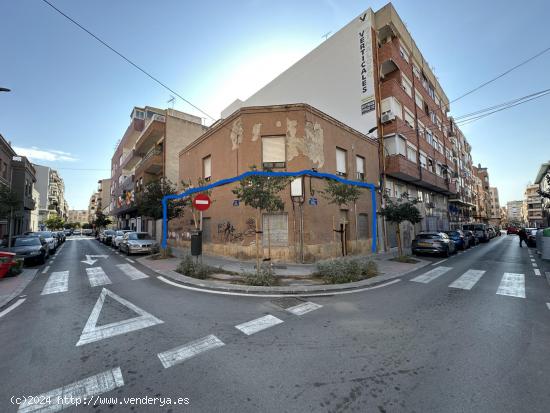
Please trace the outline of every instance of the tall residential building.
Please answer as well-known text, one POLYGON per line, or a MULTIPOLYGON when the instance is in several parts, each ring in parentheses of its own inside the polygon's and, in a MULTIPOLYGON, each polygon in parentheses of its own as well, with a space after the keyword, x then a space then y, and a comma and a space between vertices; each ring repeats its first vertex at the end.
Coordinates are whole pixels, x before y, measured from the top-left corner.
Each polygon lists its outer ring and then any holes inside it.
MULTIPOLYGON (((550 194, 550 161, 542 164, 539 170, 535 179, 534 183, 539 186, 539 189, 544 192, 550 194)), ((550 198, 541 197, 541 206, 543 218, 543 226, 550 226, 550 198)))
MULTIPOLYGON (((4 139, 4 137, 0 134, 0 185, 11 189, 12 175, 12 158, 17 155, 12 148, 10 143, 4 139)), ((3 238, 9 234, 9 228, 10 218, 7 214, 6 216, 0 216, 0 238, 3 238)))
POLYGON ((476 222, 484 223, 488 224, 490 219, 492 210, 491 203, 489 176, 487 168, 481 167, 481 163, 477 167, 472 167, 475 180, 476 193, 475 196, 476 205, 474 211, 474 218, 476 222))
POLYGON ((96 192, 91 195, 89 202, 88 211, 88 222, 91 223, 96 219, 96 214, 98 210, 99 200, 100 197, 99 192, 96 192))
POLYGON ((66 221, 69 207, 65 197, 65 190, 64 181, 57 171, 49 167, 36 164, 32 164, 36 171, 36 183, 37 189, 40 194, 39 219, 39 225, 42 225, 49 218, 53 216, 58 216, 66 221))
POLYGON ((513 225, 520 226, 524 224, 522 211, 523 207, 523 201, 511 201, 507 202, 507 216, 509 225, 513 225))
POLYGON ((494 187, 489 187, 489 200, 490 198, 489 207, 490 207, 489 214, 489 223, 494 226, 501 226, 501 215, 499 197, 498 192, 498 188, 494 187))
POLYGON ((12 234, 17 235, 31 230, 31 212, 37 207, 33 198, 33 188, 36 181, 36 172, 33 166, 26 157, 20 156, 14 156, 12 159, 12 190, 16 193, 21 205, 17 214, 14 215, 14 226, 12 234))
POLYGON ((507 228, 508 226, 508 221, 507 206, 503 206, 500 208, 501 226, 503 228, 507 228))
POLYGON ((88 210, 69 210, 68 217, 68 223, 77 223, 81 224, 81 225, 89 222, 89 217, 88 210))
POLYGON ((120 228, 126 228, 147 231, 153 235, 156 227, 150 217, 139 216, 136 203, 136 199, 147 183, 167 177, 175 186, 179 184, 179 152, 203 133, 207 129, 202 124, 201 118, 171 109, 160 109, 147 106, 134 108, 130 114, 131 121, 112 158, 110 195, 111 203, 111 213, 115 218, 114 225, 120 228))
POLYGON ((544 223, 541 197, 538 192, 540 185, 534 184, 526 187, 524 195, 524 218, 525 222, 528 227, 537 228, 544 226, 544 223))

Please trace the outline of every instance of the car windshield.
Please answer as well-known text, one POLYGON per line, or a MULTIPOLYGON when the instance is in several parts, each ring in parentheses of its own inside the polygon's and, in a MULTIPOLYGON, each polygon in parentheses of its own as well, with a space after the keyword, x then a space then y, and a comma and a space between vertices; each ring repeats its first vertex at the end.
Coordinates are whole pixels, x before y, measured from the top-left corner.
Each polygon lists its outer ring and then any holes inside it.
POLYGON ((112 230, 111 230, 107 230, 103 233, 106 235, 112 235, 116 232, 112 230))
POLYGON ((18 247, 19 246, 24 246, 41 245, 40 239, 37 237, 30 237, 26 238, 16 238, 15 241, 14 246, 18 247))
POLYGON ((149 234, 147 233, 130 233, 128 237, 128 239, 133 240, 141 240, 150 239, 149 234))
POLYGON ((459 232, 455 231, 448 231, 445 233, 452 237, 459 237, 462 235, 459 232))
POLYGON ((441 237, 441 235, 432 233, 430 234, 420 234, 416 237, 419 239, 440 239, 441 237))
POLYGON ((52 232, 48 231, 41 231, 31 234, 34 235, 40 235, 46 238, 51 238, 52 236, 52 232))
POLYGON ((119 236, 123 236, 124 234, 124 232, 119 230, 120 231, 116 231, 116 235, 119 236))

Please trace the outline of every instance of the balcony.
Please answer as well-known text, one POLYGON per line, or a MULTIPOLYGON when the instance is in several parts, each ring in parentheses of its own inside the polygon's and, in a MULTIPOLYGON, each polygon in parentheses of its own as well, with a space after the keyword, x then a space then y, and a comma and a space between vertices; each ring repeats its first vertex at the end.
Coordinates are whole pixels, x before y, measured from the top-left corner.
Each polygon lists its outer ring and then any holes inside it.
POLYGON ((121 158, 120 166, 125 170, 131 170, 138 164, 141 159, 141 157, 138 152, 134 149, 133 149, 129 151, 121 158))
POLYGON ((163 150, 162 146, 156 146, 151 149, 144 155, 142 159, 136 167, 136 175, 139 175, 143 173, 153 174, 157 174, 162 173, 163 169, 163 150))
POLYGON ((417 164, 407 159, 402 155, 391 155, 386 157, 385 173, 393 177, 409 182, 416 182, 420 180, 420 176, 419 169, 417 164))
POLYGON ((132 190, 134 186, 134 174, 127 176, 121 183, 119 186, 120 191, 125 191, 132 190))
POLYGON ((134 147, 135 150, 141 153, 147 153, 156 142, 164 136, 165 132, 165 125, 166 119, 164 115, 154 114, 151 118, 146 121, 145 126, 142 132, 138 138, 134 147))
POLYGON ((385 43, 380 47, 378 52, 379 56, 378 57, 381 64, 380 74, 382 78, 396 70, 404 70, 409 78, 412 73, 412 69, 410 65, 401 55, 400 50, 399 39, 394 37, 392 40, 385 43))

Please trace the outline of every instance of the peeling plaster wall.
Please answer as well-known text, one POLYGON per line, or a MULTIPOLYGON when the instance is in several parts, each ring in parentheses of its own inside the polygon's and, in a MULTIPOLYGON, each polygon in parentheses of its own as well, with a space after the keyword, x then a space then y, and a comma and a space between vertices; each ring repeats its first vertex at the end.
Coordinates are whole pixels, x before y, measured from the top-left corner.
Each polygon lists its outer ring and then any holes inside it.
POLYGON ((242 124, 242 120, 243 119, 239 118, 233 122, 232 128, 230 133, 230 137, 232 144, 232 150, 236 150, 243 140, 243 136, 244 132, 242 124))
POLYGON ((319 123, 307 121, 304 127, 304 137, 296 137, 297 121, 293 120, 287 119, 287 157, 289 161, 301 154, 308 158, 320 168, 324 166, 324 132, 322 127, 319 123))
POLYGON ((252 140, 253 142, 258 140, 261 135, 261 131, 262 123, 257 123, 253 125, 252 132, 252 140))

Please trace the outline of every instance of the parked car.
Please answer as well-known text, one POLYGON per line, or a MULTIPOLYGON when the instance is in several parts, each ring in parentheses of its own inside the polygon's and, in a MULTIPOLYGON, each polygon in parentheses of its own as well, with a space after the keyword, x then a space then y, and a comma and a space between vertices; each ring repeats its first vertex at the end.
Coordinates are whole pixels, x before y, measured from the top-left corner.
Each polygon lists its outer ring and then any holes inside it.
POLYGON ((49 255, 49 251, 48 244, 44 237, 40 236, 18 236, 12 238, 12 247, 8 247, 8 239, 3 240, 0 246, 0 251, 11 252, 16 254, 16 258, 24 259, 24 264, 36 263, 40 264, 44 264, 49 255))
POLYGON ((488 227, 487 230, 489 238, 489 239, 493 239, 492 238, 496 237, 496 232, 494 228, 492 227, 488 227))
POLYGON ((66 236, 64 231, 59 231, 56 233, 58 233, 61 243, 64 243, 66 239, 66 236))
POLYGON ((450 231, 445 231, 445 232, 454 243, 455 245, 455 249, 458 250, 464 250, 470 247, 469 243, 465 238, 464 233, 460 230, 452 230, 450 231))
POLYGON ((134 232, 131 230, 117 230, 112 240, 112 244, 111 245, 115 248, 119 248, 119 246, 123 239, 124 234, 131 232, 134 232))
POLYGON ((79 229, 77 229, 73 231, 73 235, 77 236, 76 235, 80 236, 81 234, 81 230, 79 229))
POLYGON ((487 224, 477 223, 475 224, 464 224, 462 229, 465 230, 469 230, 473 232, 475 236, 479 239, 480 242, 489 242, 490 238, 487 229, 487 224))
POLYGON ((153 253, 158 252, 159 248, 158 244, 148 233, 144 232, 128 232, 123 236, 123 240, 119 243, 119 248, 121 252, 125 252, 128 256, 134 253, 153 253))
POLYGON ((527 234, 527 238, 526 242, 528 247, 536 248, 536 235, 539 229, 535 228, 525 228, 526 234, 527 234))
POLYGON ((432 254, 439 254, 448 257, 455 252, 455 244, 445 232, 420 232, 412 242, 412 253, 415 255, 423 253, 432 254))
POLYGON ((41 236, 45 239, 48 244, 49 249, 49 253, 50 255, 54 254, 57 248, 57 244, 56 240, 53 236, 52 232, 48 231, 37 231, 33 232, 27 232, 23 235, 39 237, 41 236))
POLYGON ((507 229, 507 235, 513 234, 517 234, 518 232, 518 228, 513 226, 509 226, 507 229))
POLYGON ((464 231, 463 232, 466 240, 467 240, 469 247, 473 247, 479 244, 479 240, 474 234, 471 230, 466 230, 464 231))
POLYGON ((65 236, 71 236, 73 234, 73 230, 69 229, 65 229, 64 232, 65 236))
POLYGON ((103 230, 102 237, 100 234, 100 241, 103 243, 107 245, 111 245, 112 241, 113 238, 116 233, 114 230, 105 230, 104 232, 103 230))
POLYGON ((89 228, 87 229, 83 229, 82 231, 82 235, 91 236, 93 235, 93 230, 89 228))

